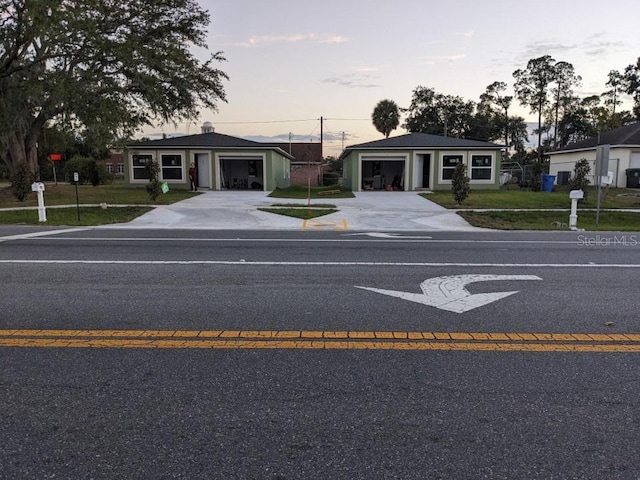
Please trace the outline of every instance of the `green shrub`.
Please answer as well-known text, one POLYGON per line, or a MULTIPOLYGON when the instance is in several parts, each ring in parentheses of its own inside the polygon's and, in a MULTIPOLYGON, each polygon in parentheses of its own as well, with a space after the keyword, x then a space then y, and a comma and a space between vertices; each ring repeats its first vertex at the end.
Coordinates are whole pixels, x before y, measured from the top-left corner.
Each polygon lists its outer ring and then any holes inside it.
POLYGON ((11 178, 11 184, 13 193, 17 200, 21 202, 25 200, 31 190, 31 185, 33 182, 33 175, 25 162, 19 164, 11 178))
POLYGON ((583 190, 584 194, 583 200, 585 200, 587 196, 587 190, 586 188, 590 182, 586 177, 589 173, 591 168, 588 161, 584 158, 581 158, 575 165, 573 174, 570 178, 568 182, 568 186, 570 190, 583 190))
POLYGON ((335 185, 339 184, 340 180, 341 180, 342 176, 340 173, 336 172, 324 172, 323 175, 323 186, 328 186, 335 185))
POLYGON ((452 183, 452 190, 454 198, 457 204, 461 205, 468 196, 470 192, 469 178, 466 173, 466 164, 462 163, 458 163, 454 169, 451 181, 452 183))
POLYGON ((67 161, 64 167, 64 172, 65 178, 69 179, 70 184, 73 180, 73 176, 74 172, 77 172, 79 176, 79 184, 85 184, 90 183, 94 186, 107 183, 109 182, 109 176, 104 165, 98 165, 93 158, 76 155, 67 161))
POLYGON ((535 161, 531 166, 532 175, 530 185, 531 190, 538 192, 542 190, 542 174, 547 172, 546 165, 539 161, 535 161))
POLYGON ((151 201, 155 201, 162 192, 161 182, 158 180, 159 174, 159 167, 158 163, 153 161, 148 161, 146 167, 146 169, 149 175, 149 183, 145 187, 150 197, 151 201))

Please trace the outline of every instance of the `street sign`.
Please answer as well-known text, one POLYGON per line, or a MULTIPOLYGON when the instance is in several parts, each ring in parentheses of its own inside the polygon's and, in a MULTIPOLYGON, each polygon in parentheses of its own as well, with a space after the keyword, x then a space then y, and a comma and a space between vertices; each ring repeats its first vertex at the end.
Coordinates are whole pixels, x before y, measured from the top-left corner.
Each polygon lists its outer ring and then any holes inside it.
POLYGON ((601 176, 605 176, 608 171, 609 159, 609 155, 610 145, 598 145, 596 151, 596 170, 596 174, 601 176))
POLYGON ((598 145, 596 149, 596 185, 597 189, 596 212, 596 216, 595 223, 597 227, 599 224, 600 212, 602 179, 608 174, 609 162, 609 157, 610 145, 598 145))
POLYGON ((519 292, 517 291, 483 293, 477 294, 472 294, 464 287, 468 284, 477 282, 515 280, 543 280, 539 277, 534 275, 488 275, 470 274, 466 275, 443 276, 427 279, 420 284, 422 293, 414 293, 356 286, 358 288, 399 298, 456 313, 462 313, 507 297, 519 292))
POLYGON ((54 161, 61 161, 62 159, 62 155, 57 153, 53 153, 49 155, 49 160, 54 161))
POLYGON ((74 182, 78 182, 79 180, 79 174, 78 172, 74 172, 73 175, 73 180, 74 182))

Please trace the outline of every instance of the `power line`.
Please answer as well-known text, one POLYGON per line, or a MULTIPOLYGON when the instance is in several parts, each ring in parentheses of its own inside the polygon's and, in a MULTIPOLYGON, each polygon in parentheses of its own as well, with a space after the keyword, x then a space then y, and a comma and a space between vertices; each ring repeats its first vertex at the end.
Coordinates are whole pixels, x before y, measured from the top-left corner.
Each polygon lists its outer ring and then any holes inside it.
MULTIPOLYGON (((262 124, 285 123, 293 123, 302 122, 319 121, 319 118, 314 118, 312 119, 281 120, 254 121, 217 121, 214 123, 218 125, 241 124, 262 124)), ((341 121, 371 121, 371 118, 329 118, 325 117, 324 120, 341 121)))
POLYGON ((282 120, 260 121, 239 121, 223 122, 217 121, 214 123, 218 125, 229 124, 260 124, 283 123, 291 123, 302 122, 319 121, 315 117, 314 119, 310 119, 288 120, 282 120))

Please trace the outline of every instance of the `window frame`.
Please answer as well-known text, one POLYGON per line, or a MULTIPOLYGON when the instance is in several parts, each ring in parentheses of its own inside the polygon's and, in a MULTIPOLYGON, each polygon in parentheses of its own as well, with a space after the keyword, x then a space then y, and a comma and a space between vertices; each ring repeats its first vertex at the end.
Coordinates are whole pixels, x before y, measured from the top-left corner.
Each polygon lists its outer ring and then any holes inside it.
POLYGON ((169 183, 183 183, 185 180, 185 157, 184 152, 176 151, 164 151, 159 153, 160 180, 169 183), (165 157, 175 157, 179 158, 179 165, 169 165, 165 166, 164 163, 165 157), (179 177, 177 178, 169 175, 165 175, 169 170, 179 172, 179 177))
POLYGON ((493 184, 495 181, 496 153, 492 152, 470 152, 469 172, 470 182, 478 184, 493 184), (480 158, 478 157, 489 158, 490 164, 489 166, 481 165, 483 166, 473 166, 474 159, 480 158), (489 171, 489 176, 486 178, 474 178, 474 173, 479 171, 489 171))
POLYGON ((453 175, 453 172, 458 163, 466 164, 466 158, 465 152, 441 152, 440 158, 439 179, 440 183, 450 183, 453 175), (455 157, 459 158, 459 162, 452 166, 450 165, 445 165, 445 160, 449 157, 455 157), (445 172, 451 172, 451 176, 445 177, 445 172))
POLYGON ((136 172, 145 172, 146 168, 146 162, 144 165, 136 164, 136 160, 141 157, 147 157, 147 161, 155 161, 155 157, 153 152, 145 151, 135 151, 131 153, 130 160, 130 175, 131 175, 130 179, 131 183, 142 183, 150 181, 148 175, 141 177, 136 177, 136 172))

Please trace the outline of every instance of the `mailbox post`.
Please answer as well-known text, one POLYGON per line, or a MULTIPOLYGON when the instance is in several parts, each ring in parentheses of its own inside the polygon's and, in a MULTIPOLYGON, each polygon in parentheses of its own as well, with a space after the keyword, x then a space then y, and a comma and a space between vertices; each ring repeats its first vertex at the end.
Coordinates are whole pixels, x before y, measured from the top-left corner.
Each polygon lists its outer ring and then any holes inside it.
POLYGON ((44 199, 43 194, 45 187, 43 183, 39 182, 34 182, 32 185, 32 191, 37 192, 38 206, 38 218, 39 222, 47 222, 46 213, 46 209, 44 203, 44 199))
POLYGON ((578 230, 577 225, 577 204, 579 200, 584 198, 584 192, 581 190, 572 190, 569 195, 571 200, 571 211, 569 219, 569 228, 572 230, 578 230))

